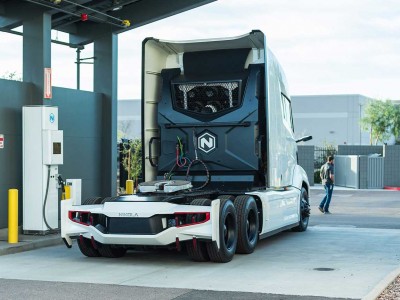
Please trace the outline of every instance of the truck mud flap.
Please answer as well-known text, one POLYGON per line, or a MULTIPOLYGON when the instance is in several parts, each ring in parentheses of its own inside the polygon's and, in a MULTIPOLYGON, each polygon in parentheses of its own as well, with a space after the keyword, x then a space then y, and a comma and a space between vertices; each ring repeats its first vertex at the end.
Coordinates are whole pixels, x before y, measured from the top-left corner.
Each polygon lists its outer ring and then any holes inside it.
POLYGON ((212 242, 215 243, 216 243, 218 250, 220 247, 219 229, 220 215, 219 213, 220 209, 220 200, 218 199, 211 202, 211 209, 212 233, 212 242))
POLYGON ((68 237, 69 242, 68 240, 67 242, 67 238, 62 238, 62 239, 65 244, 67 248, 72 248, 72 240, 68 237))

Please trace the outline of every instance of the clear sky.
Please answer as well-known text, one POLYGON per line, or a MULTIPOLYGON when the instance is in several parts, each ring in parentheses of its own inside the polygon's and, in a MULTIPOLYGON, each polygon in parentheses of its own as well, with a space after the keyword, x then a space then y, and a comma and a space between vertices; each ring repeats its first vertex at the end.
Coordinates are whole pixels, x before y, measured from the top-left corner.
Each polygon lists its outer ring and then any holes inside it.
MULTIPOLYGON (((277 57, 286 73, 292 95, 337 94, 360 94, 375 98, 400 100, 400 3, 396 0, 322 0, 220 0, 204 6, 127 32, 119 35, 118 99, 133 99, 140 98, 141 41, 150 36, 162 39, 176 40, 197 39, 241 35, 255 29, 261 29, 266 35, 269 46, 277 57)), ((74 88, 76 84, 75 65, 75 50, 63 46, 53 45, 52 62, 54 85, 74 88)), ((0 76, 7 71, 22 72, 22 59, 21 38, 0 33, 0 76)), ((82 67, 82 88, 91 90, 92 84, 91 65, 82 67)), ((81 57, 92 57, 92 47, 88 46, 81 57)))

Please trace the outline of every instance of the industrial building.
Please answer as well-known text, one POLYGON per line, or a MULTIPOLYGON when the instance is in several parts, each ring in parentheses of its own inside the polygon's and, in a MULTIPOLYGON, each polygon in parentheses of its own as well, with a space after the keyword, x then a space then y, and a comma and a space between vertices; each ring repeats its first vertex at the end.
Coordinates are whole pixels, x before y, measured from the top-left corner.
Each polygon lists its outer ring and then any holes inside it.
POLYGON ((364 115, 364 111, 366 103, 371 99, 365 96, 356 94, 354 95, 312 95, 292 96, 293 118, 296 138, 307 135, 312 135, 313 139, 307 143, 322 147, 328 145, 336 146, 341 145, 370 145, 369 133, 361 129, 360 121, 364 115))
MULTIPOLYGON (((312 135, 313 139, 306 144, 309 145, 322 146, 330 144, 335 146, 342 145, 370 145, 369 133, 361 129, 360 120, 364 115, 364 110, 366 103, 371 99, 361 95, 304 95, 300 96, 291 96, 296 139, 308 135, 312 135)), ((125 134, 124 137, 131 139, 140 137, 141 132, 140 113, 140 100, 120 100, 118 108, 118 129, 125 134)))
POLYGON ((118 134, 120 138, 132 139, 141 138, 141 116, 140 118, 141 112, 141 99, 137 99, 133 100, 118 100, 118 134))

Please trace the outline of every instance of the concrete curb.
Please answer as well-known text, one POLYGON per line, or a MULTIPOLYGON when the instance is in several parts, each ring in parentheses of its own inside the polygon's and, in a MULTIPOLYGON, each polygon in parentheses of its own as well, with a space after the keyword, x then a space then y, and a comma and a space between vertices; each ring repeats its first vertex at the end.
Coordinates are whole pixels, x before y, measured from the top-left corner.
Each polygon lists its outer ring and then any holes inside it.
POLYGON ((375 300, 400 274, 400 267, 399 267, 390 273, 382 280, 375 286, 375 288, 364 297, 363 296, 362 300, 375 300))
POLYGON ((62 239, 58 236, 56 237, 48 238, 43 240, 20 242, 18 244, 8 245, 7 247, 1 248, 0 249, 0 256, 4 255, 13 254, 36 249, 63 244, 63 243, 62 239))

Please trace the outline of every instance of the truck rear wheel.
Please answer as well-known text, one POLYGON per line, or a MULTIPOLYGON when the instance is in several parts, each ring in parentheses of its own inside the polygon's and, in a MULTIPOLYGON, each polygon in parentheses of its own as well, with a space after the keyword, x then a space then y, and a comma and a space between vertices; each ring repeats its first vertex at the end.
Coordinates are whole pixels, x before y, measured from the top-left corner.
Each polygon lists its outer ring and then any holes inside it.
POLYGON ((307 192, 305 188, 301 188, 300 199, 300 220, 298 226, 294 227, 292 230, 297 232, 301 232, 306 231, 308 226, 310 213, 310 207, 307 192))
MULTIPOLYGON (((82 254, 88 257, 97 257, 101 256, 101 255, 98 250, 94 248, 92 244, 90 239, 85 238, 81 236, 77 239, 77 243, 80 250, 82 254)), ((91 198, 84 199, 86 200, 81 204, 83 205, 87 205, 100 204, 102 199, 101 197, 91 197, 91 198)))
MULTIPOLYGON (((190 240, 186 242, 186 246, 187 252, 190 258, 195 261, 201 262, 205 262, 210 260, 207 250, 206 242, 190 240)), ((209 206, 211 203, 211 199, 200 198, 192 201, 190 205, 209 206)), ((197 214, 195 222, 199 221, 201 220, 197 220, 198 216, 197 214)))
POLYGON ((219 223, 219 242, 220 246, 218 250, 217 242, 207 243, 207 250, 211 261, 218 262, 223 262, 223 263, 231 261, 235 253, 237 245, 238 237, 237 226, 236 211, 232 201, 227 199, 222 199, 224 200, 220 200, 219 223))
POLYGON ((100 197, 90 197, 92 198, 88 198, 81 204, 85 205, 88 205, 101 204, 102 198, 100 197))
MULTIPOLYGON (((98 218, 98 223, 104 227, 106 227, 106 216, 102 214, 100 214, 98 218)), ((114 201, 118 199, 118 197, 105 197, 107 198, 102 198, 102 199, 99 204, 103 204, 107 202, 116 202, 114 201)))
POLYGON ((101 256, 98 250, 95 249, 92 244, 90 239, 85 238, 82 236, 81 236, 77 239, 77 243, 80 250, 82 254, 88 257, 97 257, 101 256))
POLYGON ((109 258, 117 258, 121 257, 125 255, 127 251, 127 249, 120 246, 104 244, 99 244, 98 251, 101 255, 101 256, 109 258))
POLYGON ((236 253, 249 254, 253 252, 257 244, 258 240, 259 221, 258 216, 258 211, 255 199, 252 196, 242 195, 235 198, 234 204, 236 211, 237 215, 238 231, 238 243, 236 253))

